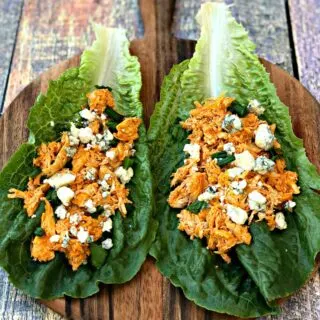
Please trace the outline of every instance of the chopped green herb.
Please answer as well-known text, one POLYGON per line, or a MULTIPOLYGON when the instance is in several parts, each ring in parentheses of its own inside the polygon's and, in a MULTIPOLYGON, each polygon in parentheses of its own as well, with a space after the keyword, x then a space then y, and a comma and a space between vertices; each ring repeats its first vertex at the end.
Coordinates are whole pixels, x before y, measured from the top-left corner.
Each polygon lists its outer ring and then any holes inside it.
POLYGON ((212 159, 217 159, 217 164, 221 167, 222 167, 235 160, 235 159, 234 155, 227 155, 229 154, 225 151, 221 151, 213 154, 211 156, 212 159))
POLYGON ((47 194, 46 197, 49 202, 50 200, 51 205, 55 207, 56 206, 60 205, 61 203, 61 202, 57 195, 57 191, 53 189, 50 189, 47 194))
POLYGON ((115 111, 111 108, 106 108, 104 112, 108 116, 113 120, 118 123, 122 121, 124 117, 115 111))
POLYGON ((193 213, 198 213, 203 209, 207 208, 208 207, 208 203, 204 201, 199 201, 197 200, 194 202, 186 208, 189 211, 193 213))
POLYGON ((229 106, 228 110, 234 114, 236 114, 241 117, 243 117, 247 115, 249 111, 248 112, 247 106, 244 106, 239 103, 240 102, 235 101, 234 100, 230 106, 229 106))
POLYGON ((106 253, 108 252, 101 247, 103 246, 93 243, 90 244, 90 249, 91 253, 90 260, 92 265, 97 268, 100 268, 103 264, 104 263, 108 253, 106 253))
POLYGON ((123 166, 124 169, 127 169, 133 165, 134 161, 132 158, 127 157, 127 158, 124 159, 123 166))
POLYGON ((91 217, 95 219, 97 219, 104 211, 104 210, 103 206, 97 206, 96 209, 97 210, 93 213, 91 213, 91 217))
POLYGON ((95 85, 95 88, 98 89, 107 89, 111 92, 112 92, 112 88, 108 86, 103 86, 95 85))
POLYGON ((273 148, 269 150, 270 154, 270 158, 272 161, 276 161, 278 159, 283 157, 282 151, 281 149, 277 149, 273 148))
POLYGON ((117 145, 119 141, 120 140, 118 140, 114 138, 113 140, 109 141, 109 146, 113 147, 117 146, 117 145))
POLYGON ((38 227, 34 232, 35 235, 41 237, 45 234, 45 231, 40 227, 38 227))
POLYGON ((234 161, 235 159, 234 155, 228 155, 227 157, 223 158, 217 158, 217 164, 221 167, 222 167, 234 161))
POLYGON ((224 158, 228 157, 228 153, 225 151, 219 151, 221 152, 217 152, 211 155, 212 160, 213 159, 224 158))
POLYGON ((107 125, 110 131, 111 130, 112 132, 116 131, 116 126, 119 124, 116 122, 111 120, 107 122, 107 125))

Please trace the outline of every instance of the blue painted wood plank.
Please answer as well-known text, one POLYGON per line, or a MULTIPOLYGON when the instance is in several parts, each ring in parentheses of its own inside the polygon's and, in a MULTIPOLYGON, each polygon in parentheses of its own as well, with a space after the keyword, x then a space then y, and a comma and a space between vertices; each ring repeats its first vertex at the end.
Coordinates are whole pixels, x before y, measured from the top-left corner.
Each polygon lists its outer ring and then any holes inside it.
POLYGON ((299 76, 300 80, 309 91, 320 101, 320 0, 290 0, 289 3, 290 14, 294 44, 297 61, 299 76))
POLYGON ((7 84, 11 62, 15 45, 15 41, 20 19, 23 2, 23 0, 2 0, 0 3, 0 20, 1 24, 0 33, 0 114, 2 108, 4 96, 7 84))

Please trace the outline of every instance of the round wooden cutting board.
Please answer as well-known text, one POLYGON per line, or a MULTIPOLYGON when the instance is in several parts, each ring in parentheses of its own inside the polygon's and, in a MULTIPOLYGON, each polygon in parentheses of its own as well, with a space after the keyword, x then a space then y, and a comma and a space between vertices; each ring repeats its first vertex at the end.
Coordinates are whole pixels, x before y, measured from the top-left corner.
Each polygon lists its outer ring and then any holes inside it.
MULTIPOLYGON (((68 298, 42 302, 60 314, 73 319, 191 319, 235 319, 235 318, 210 312, 198 307, 184 297, 180 289, 173 287, 167 279, 163 278, 157 270, 152 259, 148 258, 137 276, 127 284, 121 285, 102 285, 100 293, 86 299, 72 299, 68 298)), ((164 40, 161 34, 155 39, 150 31, 146 29, 146 37, 140 40, 133 41, 131 51, 138 56, 141 64, 143 79, 143 86, 141 97, 145 110, 145 118, 147 123, 159 94, 159 90, 163 77, 169 70, 172 65, 191 56, 194 49, 194 42, 174 39, 164 40), (162 41, 168 53, 165 57, 154 49, 162 41)), ((307 90, 295 79, 287 73, 269 62, 262 60, 271 77, 280 98, 289 107, 295 132, 304 141, 309 159, 320 169, 320 127, 317 122, 320 117, 320 106, 307 90)), ((61 72, 68 68, 79 65, 79 55, 52 68, 30 84, 15 98, 0 120, 0 169, 4 165, 10 156, 22 142, 26 141, 28 134, 26 127, 28 112, 38 94, 46 91, 49 80, 57 78, 61 72)), ((308 302, 309 296, 300 294, 300 298, 288 303, 296 305, 299 300, 303 304, 308 302)), ((296 319, 294 314, 286 314, 286 319, 296 319)))

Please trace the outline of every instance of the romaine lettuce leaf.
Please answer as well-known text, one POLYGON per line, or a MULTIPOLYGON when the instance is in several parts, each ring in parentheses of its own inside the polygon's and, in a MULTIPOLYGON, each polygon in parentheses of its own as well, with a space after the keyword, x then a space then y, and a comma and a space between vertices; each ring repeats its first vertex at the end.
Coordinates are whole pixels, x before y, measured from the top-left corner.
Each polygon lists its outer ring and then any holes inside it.
MULTIPOLYGON (((267 73, 254 52, 255 45, 249 40, 247 32, 232 17, 226 5, 219 3, 207 3, 202 6, 197 18, 201 26, 201 35, 192 59, 174 67, 169 76, 165 79, 162 89, 161 101, 157 104, 148 134, 152 156, 151 161, 154 179, 157 214, 160 225, 155 244, 150 252, 156 257, 159 269, 176 285, 181 286, 186 295, 200 305, 215 311, 229 313, 242 317, 257 316, 275 310, 266 308, 266 304, 271 306, 276 299, 287 296, 302 286, 310 276, 315 265, 314 260, 320 249, 320 198, 314 189, 320 189, 320 178, 315 168, 308 160, 301 140, 294 135, 287 106, 281 103, 267 73), (193 102, 222 94, 236 98, 242 105, 253 99, 259 100, 266 109, 265 115, 268 122, 277 124, 276 136, 281 144, 288 168, 298 172, 301 194, 294 199, 297 203, 294 213, 288 217, 288 230, 270 232, 264 223, 256 223, 250 228, 254 239, 251 246, 242 245, 237 247, 236 252, 237 258, 241 263, 247 279, 252 279, 263 298, 255 301, 256 306, 264 307, 263 311, 243 303, 239 309, 232 299, 236 297, 238 302, 242 301, 240 291, 224 293, 222 288, 203 293, 204 279, 206 275, 218 288, 221 284, 213 275, 209 265, 200 262, 206 260, 206 251, 200 256, 197 241, 186 240, 184 235, 176 229, 177 225, 176 211, 170 208, 166 202, 170 189, 169 183, 170 175, 182 164, 183 144, 176 143, 177 136, 183 135, 178 128, 178 122, 187 118, 190 110, 194 107, 193 102), (196 274, 203 274, 202 279, 197 279, 196 274), (198 259, 190 258, 197 255, 198 259)), ((223 283, 223 287, 229 287, 227 283, 223 283)))
POLYGON ((188 133, 179 125, 183 111, 189 107, 181 103, 183 96, 181 89, 181 76, 188 66, 189 61, 185 61, 173 67, 170 73, 164 80, 161 90, 161 98, 157 105, 151 121, 148 137, 150 145, 151 165, 153 176, 157 218, 160 223, 156 240, 149 253, 157 259, 156 264, 162 274, 169 278, 175 286, 181 287, 187 297, 199 305, 211 310, 223 313, 234 314, 241 317, 255 317, 266 314, 277 314, 277 308, 268 306, 258 288, 234 255, 231 265, 225 264, 220 257, 211 254, 199 240, 192 241, 184 234, 177 229, 178 221, 176 214, 179 212, 168 205, 167 200, 170 190, 170 178, 172 173, 183 164, 184 156, 183 148, 187 140, 188 133))
POLYGON ((86 81, 91 78, 91 85, 107 85, 111 87, 116 103, 116 110, 120 113, 129 116, 142 116, 142 110, 141 103, 139 99, 141 86, 141 82, 140 65, 136 56, 130 56, 129 47, 129 42, 126 37, 124 29, 108 28, 108 33, 103 26, 96 24, 94 27, 96 36, 96 40, 91 47, 85 50, 81 58, 80 73, 80 77, 86 81))
POLYGON ((109 80, 115 89, 117 106, 124 116, 142 116, 142 106, 139 100, 141 84, 140 66, 136 58, 130 56, 128 49, 129 43, 121 29, 108 29, 98 26, 96 32, 97 40, 91 49, 84 52, 80 67, 67 70, 56 81, 51 81, 46 95, 40 94, 30 112, 28 123, 30 134, 29 143, 23 144, 11 158, 0 174, 0 265, 8 272, 10 281, 16 286, 31 296, 44 299, 50 299, 67 295, 73 297, 86 297, 97 292, 99 283, 122 283, 131 279, 139 271, 154 238, 157 225, 152 215, 152 182, 149 163, 145 127, 140 125, 138 141, 134 144, 136 149, 134 175, 128 186, 134 206, 125 219, 116 214, 112 221, 114 226, 112 236, 114 246, 109 252, 101 268, 97 268, 89 262, 74 273, 63 254, 57 253, 55 259, 47 263, 34 262, 30 255, 30 242, 34 231, 39 225, 44 207, 40 205, 35 218, 31 219, 23 212, 22 201, 7 198, 9 188, 25 189, 29 176, 37 175, 37 169, 33 167, 32 160, 35 155, 37 145, 45 141, 51 141, 60 137, 60 132, 68 128, 69 120, 74 120, 86 99, 85 94, 96 85, 110 85, 109 80), (109 78, 106 72, 117 75, 117 78, 109 78), (112 35, 112 41, 105 42, 109 33, 112 35), (110 47, 119 49, 115 53, 110 47), (109 68, 104 68, 107 64, 111 64, 109 68), (118 63, 112 63, 116 58, 118 63), (120 64, 123 68, 119 69, 120 64))

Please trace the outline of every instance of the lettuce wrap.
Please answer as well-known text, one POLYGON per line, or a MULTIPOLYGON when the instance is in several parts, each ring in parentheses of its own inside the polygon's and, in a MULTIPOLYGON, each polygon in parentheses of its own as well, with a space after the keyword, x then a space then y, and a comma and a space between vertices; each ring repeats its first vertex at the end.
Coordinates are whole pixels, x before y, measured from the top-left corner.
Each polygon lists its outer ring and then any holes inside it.
POLYGON ((301 140, 296 137, 292 128, 288 109, 279 99, 266 71, 254 52, 255 46, 249 39, 247 32, 234 20, 225 4, 205 3, 196 17, 201 27, 201 33, 192 58, 174 66, 162 84, 160 101, 156 105, 148 133, 157 217, 159 227, 156 238, 150 252, 156 259, 156 264, 162 274, 170 279, 175 286, 181 287, 186 297, 205 309, 246 318, 279 313, 278 299, 287 297, 300 288, 310 278, 315 266, 315 258, 320 249, 320 197, 316 190, 320 190, 320 178, 314 166, 308 160, 301 140), (232 259, 229 264, 223 261, 220 256, 210 253, 200 239, 190 240, 186 235, 177 229, 178 225, 177 210, 170 207, 167 201, 171 190, 170 181, 172 174, 183 164, 186 157, 183 150, 189 133, 181 127, 180 122, 188 119, 190 110, 194 109, 194 102, 222 95, 234 98, 243 106, 253 99, 258 99, 265 109, 264 118, 269 123, 276 124, 276 137, 282 147, 283 155, 289 170, 295 171, 299 177, 300 195, 293 197, 296 204, 294 212, 287 217, 287 230, 270 232, 265 221, 250 224, 252 239, 251 245, 238 245, 230 254, 232 259))
POLYGON ((108 252, 97 246, 86 265, 81 265, 77 271, 73 271, 62 253, 57 253, 54 259, 46 263, 35 262, 30 255, 31 240, 40 223, 44 208, 43 200, 31 220, 25 213, 21 199, 8 199, 9 188, 25 189, 29 178, 35 176, 40 170, 33 165, 37 147, 42 143, 58 140, 62 132, 69 129, 71 122, 76 122, 80 111, 87 101, 86 94, 96 86, 111 87, 115 103, 115 109, 121 116, 143 118, 142 104, 139 99, 141 86, 140 66, 138 60, 129 54, 129 43, 122 29, 105 28, 99 25, 95 25, 96 41, 82 53, 80 67, 66 70, 57 80, 50 82, 46 95, 40 94, 30 111, 28 121, 29 141, 21 145, 3 169, 0 176, 0 266, 6 270, 12 283, 17 287, 33 297, 45 299, 53 299, 66 295, 71 297, 84 298, 99 291, 99 284, 123 283, 133 278, 143 263, 154 238, 157 225, 152 215, 152 186, 145 129, 142 124, 139 128, 139 138, 135 144, 134 176, 128 185, 132 205, 127 208, 127 217, 121 217, 118 211, 113 218, 112 247, 108 252))

